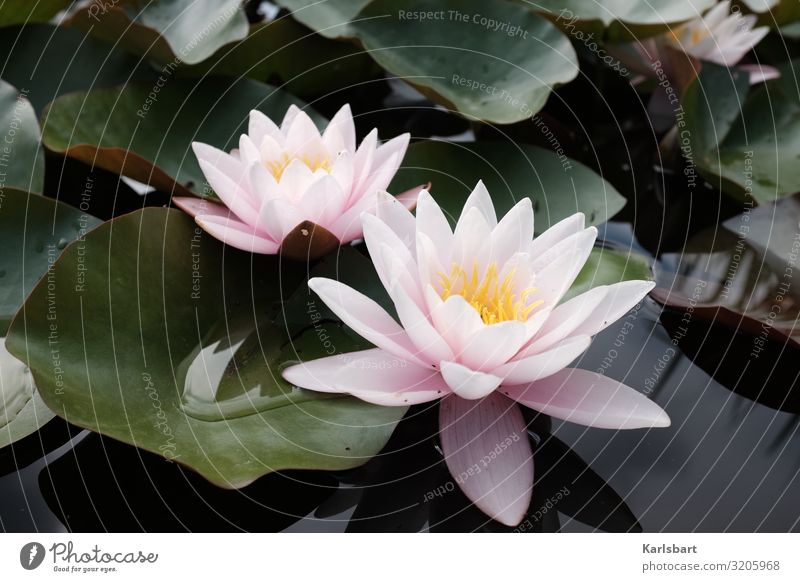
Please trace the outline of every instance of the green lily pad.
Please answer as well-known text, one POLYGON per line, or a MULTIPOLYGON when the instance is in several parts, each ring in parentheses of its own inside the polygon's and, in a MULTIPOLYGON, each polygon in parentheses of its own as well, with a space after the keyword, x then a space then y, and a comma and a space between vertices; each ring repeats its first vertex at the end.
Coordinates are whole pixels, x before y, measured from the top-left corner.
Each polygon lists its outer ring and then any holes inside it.
MULTIPOLYGON (((97 219, 76 209, 48 198, 7 188, 0 196, 0 245, 4 250, 0 257, 0 336, 5 335, 12 317, 16 313, 31 290, 61 253, 68 242, 80 237, 99 223, 97 219)), ((5 352, 5 338, 0 338, 0 372, 2 379, 0 390, 0 448, 33 433, 54 417, 42 400, 25 365, 5 352)))
POLYGON ((96 89, 150 78, 152 74, 140 60, 117 48, 94 39, 74 29, 46 24, 28 24, 23 27, 4 28, 0 37, 0 54, 5 55, 2 70, 2 78, 20 89, 28 91, 28 97, 37 112, 41 112, 48 103, 60 95, 91 88, 96 89))
POLYGON ((365 7, 372 0, 326 0, 322 2, 318 0, 276 0, 278 4, 292 11, 292 17, 322 35, 331 38, 343 36, 352 36, 352 32, 348 28, 350 21, 354 19, 361 9, 365 7))
POLYGON ((75 208, 48 198, 12 189, 7 189, 0 193, 0 248, 4 249, 0 256, 0 335, 4 335, 12 318, 36 284, 58 257, 68 243, 82 236, 100 223, 98 219, 75 208))
POLYGON ((512 123, 530 118, 543 107, 553 87, 572 81, 578 74, 577 56, 570 42, 553 24, 522 6, 499 0, 407 0, 398 3, 394 0, 376 0, 365 7, 350 24, 349 28, 375 60, 388 71, 411 84, 432 99, 469 117, 499 123, 512 123))
POLYGON ((280 369, 289 363, 330 353, 314 331, 289 342, 283 327, 269 322, 278 314, 280 299, 293 291, 306 274, 303 265, 282 263, 278 257, 256 256, 226 247, 201 231, 186 214, 174 210, 149 208, 105 223, 85 236, 85 283, 77 290, 78 245, 69 246, 54 267, 54 307, 47 282, 39 283, 11 327, 7 340, 8 350, 28 363, 47 406, 71 423, 160 454, 194 469, 214 483, 224 487, 241 487, 269 472, 292 468, 333 470, 351 468, 366 461, 384 446, 405 409, 373 406, 353 398, 303 392, 281 380, 280 369), (63 373, 62 386, 58 386, 52 372, 53 332, 63 373))
POLYGON ((257 80, 266 80, 278 79, 282 88, 305 99, 317 98, 380 76, 381 70, 368 55, 351 43, 333 41, 312 33, 306 28, 290 18, 282 18, 275 21, 253 25, 246 39, 226 45, 211 57, 196 65, 178 67, 178 76, 197 77, 208 75, 226 75, 234 77, 247 77, 257 80))
POLYGON ((147 56, 163 64, 174 62, 198 63, 209 57, 225 44, 243 39, 247 36, 248 24, 240 0, 162 0, 155 2, 122 4, 108 3, 94 3, 74 14, 68 24, 89 32, 104 41, 115 43, 135 54, 147 56))
POLYGON ((717 0, 662 0, 656 3, 645 0, 605 0, 601 2, 594 0, 538 0, 534 2, 525 2, 532 8, 550 15, 557 24, 568 32, 576 30, 591 30, 612 40, 637 40, 668 31, 683 22, 697 18, 707 9, 714 5, 717 0))
POLYGON ((540 233, 553 224, 579 211, 585 213, 589 224, 600 224, 613 216, 625 205, 625 200, 614 187, 590 169, 560 153, 555 153, 539 147, 522 144, 481 142, 463 143, 429 141, 410 145, 402 166, 390 187, 392 192, 402 192, 414 186, 432 182, 431 193, 453 223, 458 218, 466 198, 479 180, 483 180, 492 198, 498 215, 503 215, 524 196, 530 197, 534 204, 536 232, 540 233))
POLYGON ((800 190, 800 102, 796 88, 791 87, 793 61, 781 68, 790 79, 780 79, 759 87, 749 88, 748 74, 704 62, 699 75, 687 87, 682 103, 686 113, 685 146, 696 166, 707 178, 726 192, 740 198, 750 196, 760 203, 771 202, 800 190))
POLYGON ((0 188, 9 187, 41 193, 44 182, 44 154, 40 146, 40 132, 36 114, 27 97, 27 91, 22 92, 5 81, 0 80, 0 133, 3 137, 0 146, 0 188))
MULTIPOLYGON (((227 150, 237 147, 240 134, 245 131, 250 110, 258 109, 279 123, 289 106, 293 104, 306 108, 304 103, 282 90, 246 78, 235 80, 213 76, 200 81, 168 78, 161 85, 131 84, 120 87, 64 95, 53 102, 44 113, 43 143, 48 149, 129 177, 162 190, 182 195, 207 193, 202 172, 191 149, 191 142, 199 141, 227 150)), ((316 119, 321 119, 314 112, 305 108, 316 119)))
POLYGON ((5 0, 2 4, 2 10, 0 10, 0 27, 4 27, 12 25, 37 22, 45 22, 70 5, 73 0, 37 0, 33 2, 29 0, 5 0))
POLYGON ((597 247, 592 250, 588 259, 572 286, 563 298, 562 302, 600 285, 609 285, 628 280, 653 280, 654 276, 650 264, 646 258, 633 252, 628 252, 607 248, 597 247))

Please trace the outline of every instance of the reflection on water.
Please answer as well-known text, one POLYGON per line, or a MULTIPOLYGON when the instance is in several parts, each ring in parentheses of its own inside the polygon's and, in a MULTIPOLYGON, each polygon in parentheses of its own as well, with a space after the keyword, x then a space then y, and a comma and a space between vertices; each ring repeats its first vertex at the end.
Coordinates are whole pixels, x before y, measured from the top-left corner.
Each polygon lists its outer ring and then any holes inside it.
POLYGON ((282 351, 286 339, 272 326, 266 326, 263 333, 250 316, 232 320, 214 329, 177 368, 178 378, 185 374, 182 408, 186 414, 205 421, 218 421, 250 415, 291 404, 299 404, 313 397, 319 399, 319 395, 296 388, 282 380, 278 367, 273 361, 282 351))

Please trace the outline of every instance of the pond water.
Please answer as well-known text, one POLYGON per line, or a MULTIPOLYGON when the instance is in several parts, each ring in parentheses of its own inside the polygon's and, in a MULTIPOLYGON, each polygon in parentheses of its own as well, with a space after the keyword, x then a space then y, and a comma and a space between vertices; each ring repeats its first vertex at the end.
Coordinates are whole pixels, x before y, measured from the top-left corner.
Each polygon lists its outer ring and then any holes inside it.
MULTIPOLYGON (((603 372, 649 394, 672 417, 672 426, 666 429, 619 431, 593 429, 530 414, 530 429, 535 448, 536 485, 530 514, 517 531, 701 531, 705 532, 800 531, 797 502, 800 497, 800 445, 797 379, 800 373, 796 348, 770 342, 758 358, 749 357, 752 339, 743 332, 690 317, 649 300, 600 334, 575 366, 603 372)), ((513 531, 489 520, 467 502, 447 473, 437 444, 435 405, 413 407, 382 453, 361 468, 341 473, 291 472, 270 475, 237 492, 218 489, 191 472, 136 448, 74 428, 57 418, 40 433, 0 452, 0 530, 16 531, 513 531)), ((640 249, 628 224, 611 222, 601 232, 606 241, 640 249)))

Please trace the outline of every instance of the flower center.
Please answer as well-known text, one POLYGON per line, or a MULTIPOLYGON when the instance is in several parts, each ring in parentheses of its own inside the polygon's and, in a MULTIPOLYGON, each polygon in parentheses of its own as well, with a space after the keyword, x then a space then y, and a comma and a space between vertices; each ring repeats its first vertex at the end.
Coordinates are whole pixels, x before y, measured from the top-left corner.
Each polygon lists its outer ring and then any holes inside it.
POLYGON ((330 159, 324 156, 319 156, 313 157, 305 155, 293 157, 289 157, 285 152, 280 159, 264 163, 266 167, 278 182, 280 180, 284 172, 291 162, 297 159, 304 163, 313 173, 320 169, 330 174, 332 166, 330 159))
POLYGON ((440 296, 444 300, 453 295, 460 295, 478 312, 484 323, 489 324, 512 320, 526 321, 533 310, 542 304, 543 300, 528 302, 528 298, 537 288, 527 288, 517 295, 514 284, 514 271, 509 272, 501 281, 497 265, 494 261, 488 267, 482 277, 479 272, 478 265, 474 262, 470 275, 461 265, 453 264, 450 273, 438 272, 441 287, 440 296))

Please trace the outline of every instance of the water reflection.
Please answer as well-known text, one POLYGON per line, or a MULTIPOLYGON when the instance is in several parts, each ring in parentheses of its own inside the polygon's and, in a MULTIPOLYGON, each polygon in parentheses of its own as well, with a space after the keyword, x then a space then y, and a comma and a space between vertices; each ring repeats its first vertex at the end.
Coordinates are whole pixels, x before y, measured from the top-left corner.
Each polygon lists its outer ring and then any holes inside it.
POLYGON ((322 472, 289 472, 285 474, 271 474, 240 490, 225 490, 212 485, 196 474, 162 458, 96 434, 91 434, 39 474, 39 486, 50 509, 69 531, 195 531, 200 532, 223 531, 250 531, 269 532, 282 530, 310 512, 336 488, 336 482, 330 474, 322 472))
POLYGON ((312 398, 319 399, 318 394, 298 389, 282 380, 277 362, 286 360, 281 356, 288 339, 276 328, 268 323, 260 325, 249 315, 237 312, 230 320, 216 326, 177 368, 178 377, 185 377, 181 405, 184 412, 190 416, 207 421, 218 421, 246 416, 292 404, 299 404, 312 398))

